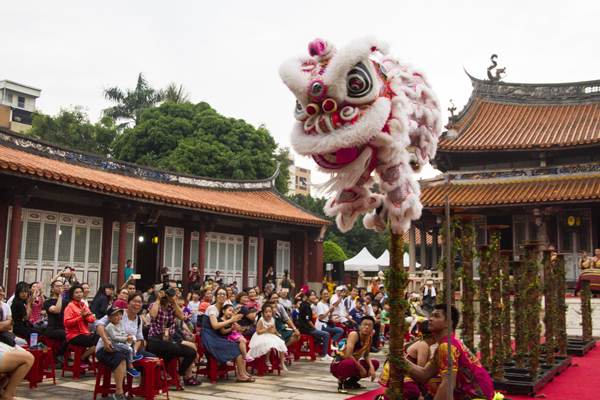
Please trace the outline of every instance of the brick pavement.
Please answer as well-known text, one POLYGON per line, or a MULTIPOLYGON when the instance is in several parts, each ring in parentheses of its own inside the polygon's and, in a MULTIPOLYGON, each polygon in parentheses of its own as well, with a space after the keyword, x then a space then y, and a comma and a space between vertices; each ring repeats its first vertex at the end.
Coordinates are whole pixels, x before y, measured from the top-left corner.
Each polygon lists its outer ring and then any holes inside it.
MULTIPOLYGON (((185 391, 177 392, 173 390, 169 392, 169 398, 174 400, 199 399, 226 400, 256 400, 261 398, 302 400, 345 399, 353 396, 379 387, 376 381, 363 380, 360 382, 368 387, 364 390, 354 390, 346 395, 337 393, 337 381, 329 373, 330 362, 322 362, 317 356, 317 361, 313 363, 304 358, 293 364, 287 373, 283 372, 280 377, 275 374, 265 374, 264 378, 255 377, 256 383, 237 383, 232 371, 229 380, 219 380, 216 384, 211 384, 207 377, 199 377, 202 385, 198 387, 187 387, 185 391)), ((85 375, 77 381, 73 380, 70 373, 65 373, 65 378, 60 378, 61 370, 57 370, 56 386, 52 385, 51 379, 46 380, 38 385, 38 389, 29 389, 27 382, 23 382, 16 391, 16 399, 50 399, 73 400, 92 400, 95 380, 91 372, 85 375)), ((383 365, 387 346, 380 353, 372 355, 383 365)), ((156 396, 157 400, 166 399, 166 396, 156 396)))

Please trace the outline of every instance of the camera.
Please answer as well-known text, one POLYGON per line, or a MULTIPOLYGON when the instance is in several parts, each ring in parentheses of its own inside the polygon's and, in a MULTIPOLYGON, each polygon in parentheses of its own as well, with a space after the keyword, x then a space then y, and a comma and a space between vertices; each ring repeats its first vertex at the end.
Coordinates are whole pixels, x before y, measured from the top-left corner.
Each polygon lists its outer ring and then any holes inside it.
POLYGON ((288 275, 289 274, 289 270, 286 269, 283 271, 284 275, 288 275))
POLYGON ((169 276, 168 274, 164 274, 162 279, 163 283, 162 290, 164 290, 165 294, 170 297, 174 297, 176 293, 174 288, 170 287, 169 282, 169 276))

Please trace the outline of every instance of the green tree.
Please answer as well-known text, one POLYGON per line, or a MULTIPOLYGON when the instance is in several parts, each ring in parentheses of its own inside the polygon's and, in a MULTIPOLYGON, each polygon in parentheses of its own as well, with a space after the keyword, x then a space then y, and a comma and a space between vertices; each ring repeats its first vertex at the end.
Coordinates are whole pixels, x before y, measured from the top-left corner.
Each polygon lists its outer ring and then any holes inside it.
MULTIPOLYGON (((136 126, 123 132, 114 143, 114 156, 119 159, 181 173, 224 179, 252 180, 268 178, 275 173, 277 162, 287 155, 284 149, 278 149, 277 144, 264 125, 256 128, 242 120, 227 118, 219 114, 206 103, 193 104, 188 102, 182 103, 166 102, 157 107, 147 109, 136 126)), ((289 179, 289 170, 286 163, 281 166, 279 175, 276 181, 276 188, 286 193, 289 179)))
POLYGON ((172 81, 166 88, 161 91, 161 98, 163 102, 172 101, 175 103, 182 103, 190 101, 190 95, 182 84, 178 86, 172 81))
POLYGON ((327 201, 325 197, 316 197, 300 195, 293 195, 288 198, 300 206, 325 219, 334 222, 334 224, 328 228, 324 240, 333 242, 337 244, 349 258, 353 257, 361 251, 364 246, 376 257, 379 257, 385 250, 389 248, 389 229, 382 233, 378 233, 373 230, 369 230, 364 227, 363 222, 364 215, 359 217, 351 230, 345 233, 340 232, 335 222, 335 218, 325 216, 323 209, 327 201))
POLYGON ((348 259, 341 248, 335 243, 331 241, 323 241, 323 263, 330 263, 338 261, 345 261, 348 259))
POLYGON ((103 110, 103 115, 111 117, 116 121, 126 121, 119 124, 119 128, 126 128, 132 121, 136 125, 138 125, 145 110, 153 107, 162 100, 161 92, 152 88, 144 77, 141 72, 138 77, 137 83, 135 89, 128 89, 123 90, 116 86, 107 89, 103 91, 105 99, 111 101, 115 105, 103 110))
POLYGON ((49 142, 91 153, 106 156, 111 153, 112 145, 119 131, 112 118, 105 116, 97 124, 92 124, 85 109, 81 106, 73 106, 70 108, 61 108, 58 114, 54 117, 42 114, 35 114, 32 123, 32 128, 26 133, 32 136, 49 142))

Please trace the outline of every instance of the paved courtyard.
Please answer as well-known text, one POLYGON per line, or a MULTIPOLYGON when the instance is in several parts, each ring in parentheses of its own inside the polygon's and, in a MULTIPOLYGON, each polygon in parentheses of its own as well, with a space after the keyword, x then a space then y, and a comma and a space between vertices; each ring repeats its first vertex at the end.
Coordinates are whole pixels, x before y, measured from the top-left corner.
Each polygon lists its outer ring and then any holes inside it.
MULTIPOLYGON (((337 382, 329 373, 330 362, 323 362, 318 359, 313 363, 303 357, 291 367, 289 372, 284 372, 279 376, 267 373, 263 378, 256 377, 255 383, 235 383, 234 373, 230 373, 230 381, 220 380, 215 384, 211 384, 206 377, 201 378, 202 385, 198 387, 187 387, 185 391, 178 392, 170 391, 169 395, 170 399, 179 400, 187 399, 242 400, 256 400, 262 398, 304 400, 337 399, 345 399, 353 396, 379 387, 378 383, 365 380, 360 381, 368 387, 364 390, 355 390, 346 395, 337 393, 337 382)), ((77 381, 72 380, 71 373, 66 373, 64 378, 60 378, 61 370, 57 370, 57 383, 55 387, 49 379, 39 384, 37 389, 30 390, 27 383, 22 383, 16 393, 16 399, 44 399, 87 400, 93 398, 95 379, 90 372, 77 381)), ((569 307, 567 317, 568 335, 581 336, 581 314, 580 299, 570 298, 566 300, 569 307)), ((600 299, 592 299, 593 321, 600 321, 600 299)), ((379 360, 382 366, 385 359, 386 345, 379 354, 374 354, 373 358, 379 360)), ((596 323, 593 332, 595 338, 600 338, 600 323, 596 323)), ((479 335, 475 336, 475 344, 479 343, 479 335)), ((156 399, 166 399, 166 396, 157 396, 156 399)))
MULTIPOLYGON (((337 394, 337 381, 329 373, 330 362, 322 362, 318 357, 316 362, 311 362, 307 359, 303 358, 289 367, 289 372, 282 372, 281 377, 274 374, 267 374, 263 377, 256 377, 256 383, 237 383, 232 371, 229 380, 220 380, 215 384, 211 384, 208 378, 198 376, 203 385, 196 387, 188 387, 183 391, 177 392, 173 390, 169 392, 169 398, 174 400, 185 399, 204 399, 223 400, 238 399, 242 400, 275 399, 309 400, 332 399, 345 399, 353 396, 379 387, 378 382, 360 381, 368 387, 364 390, 352 390, 348 395, 337 394)), ((65 378, 60 378, 61 370, 57 370, 57 377, 56 386, 52 385, 50 378, 38 385, 38 389, 29 389, 28 383, 22 383, 17 390, 16 399, 42 399, 87 400, 93 398, 95 379, 90 372, 77 381, 72 379, 71 373, 65 373, 65 378)), ((385 347, 380 353, 374 355, 374 359, 380 360, 382 366, 385 359, 385 347)), ((157 396, 156 399, 166 399, 166 396, 157 396)))

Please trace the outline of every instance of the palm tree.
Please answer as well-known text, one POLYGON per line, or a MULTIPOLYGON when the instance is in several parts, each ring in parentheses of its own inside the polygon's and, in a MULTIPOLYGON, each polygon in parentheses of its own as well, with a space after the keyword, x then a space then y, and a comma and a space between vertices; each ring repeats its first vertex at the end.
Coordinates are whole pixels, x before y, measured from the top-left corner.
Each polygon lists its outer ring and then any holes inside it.
POLYGON ((183 85, 179 85, 179 87, 172 81, 165 89, 161 90, 162 101, 172 101, 176 103, 182 103, 190 101, 190 94, 185 89, 183 85))
POLYGON ((139 124, 142 115, 145 109, 153 107, 162 100, 162 92, 156 90, 149 85, 141 72, 138 79, 135 89, 125 89, 124 91, 118 87, 114 87, 104 90, 104 97, 115 104, 114 106, 107 108, 102 111, 103 115, 110 116, 116 121, 124 120, 126 121, 118 125, 121 129, 127 126, 133 121, 135 125, 139 124))

